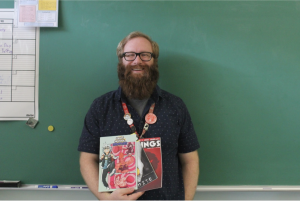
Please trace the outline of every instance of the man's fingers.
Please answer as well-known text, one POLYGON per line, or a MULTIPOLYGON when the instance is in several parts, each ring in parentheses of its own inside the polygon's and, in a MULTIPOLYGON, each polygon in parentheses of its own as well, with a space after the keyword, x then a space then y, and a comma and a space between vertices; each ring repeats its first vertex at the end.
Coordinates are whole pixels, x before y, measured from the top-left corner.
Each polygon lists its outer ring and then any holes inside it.
POLYGON ((134 193, 130 195, 128 195, 128 199, 131 200, 136 200, 145 193, 143 192, 136 192, 138 193, 134 193))
POLYGON ((142 192, 133 193, 134 191, 134 188, 126 188, 122 189, 118 189, 111 194, 110 195, 110 199, 115 200, 137 200, 140 196, 144 194, 144 192, 142 192), (132 192, 133 194, 131 194, 132 192))
POLYGON ((133 191, 134 193, 134 188, 123 188, 125 189, 122 188, 117 190, 117 192, 118 190, 120 194, 123 195, 127 195, 132 193, 133 191))

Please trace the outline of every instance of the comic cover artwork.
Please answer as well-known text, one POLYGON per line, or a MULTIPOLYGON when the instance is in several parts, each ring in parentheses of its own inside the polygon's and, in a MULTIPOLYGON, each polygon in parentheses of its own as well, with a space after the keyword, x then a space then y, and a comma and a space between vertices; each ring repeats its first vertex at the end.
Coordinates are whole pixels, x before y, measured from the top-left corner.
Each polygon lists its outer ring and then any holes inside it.
MULTIPOLYGON (((157 176, 146 154, 144 150, 141 146, 140 142, 138 142, 136 143, 137 161, 137 173, 138 189, 140 189, 141 188, 147 184, 157 179, 157 176)), ((137 190, 137 191, 138 192, 140 190, 137 190)))
POLYGON ((161 188, 162 186, 162 166, 161 147, 161 140, 158 136, 158 138, 150 138, 140 139, 141 146, 144 150, 158 178, 153 181, 149 182, 145 181, 145 185, 138 189, 137 192, 141 191, 145 191, 153 189, 161 188))
POLYGON ((136 180, 137 176, 136 165, 136 152, 135 148, 136 144, 136 135, 123 135, 121 136, 101 137, 100 140, 99 165, 99 187, 98 191, 101 192, 113 191, 119 188, 137 188, 137 184, 136 180))

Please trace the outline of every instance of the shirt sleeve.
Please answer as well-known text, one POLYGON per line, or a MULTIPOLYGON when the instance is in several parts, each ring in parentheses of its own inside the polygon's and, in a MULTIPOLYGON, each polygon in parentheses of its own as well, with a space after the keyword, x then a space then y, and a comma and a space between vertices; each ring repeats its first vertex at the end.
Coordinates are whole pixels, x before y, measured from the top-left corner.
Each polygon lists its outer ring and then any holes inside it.
POLYGON ((78 151, 91 153, 98 154, 99 154, 100 133, 99 122, 99 117, 98 119, 99 111, 99 105, 96 100, 92 103, 92 104, 86 115, 84 122, 84 126, 82 132, 79 142, 78 151))
POLYGON ((178 152, 181 153, 186 153, 194 151, 201 147, 200 146, 200 145, 196 134, 194 128, 190 115, 186 106, 182 100, 182 103, 180 109, 180 121, 179 123, 181 128, 180 133, 179 140, 178 145, 179 143, 178 152))

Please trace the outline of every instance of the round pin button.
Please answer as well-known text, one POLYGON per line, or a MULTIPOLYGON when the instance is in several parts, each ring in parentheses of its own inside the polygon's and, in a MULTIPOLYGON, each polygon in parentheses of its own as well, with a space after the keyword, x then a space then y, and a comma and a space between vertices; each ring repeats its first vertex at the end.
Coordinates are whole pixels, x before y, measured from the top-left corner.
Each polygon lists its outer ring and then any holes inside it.
POLYGON ((131 118, 127 120, 127 124, 129 125, 133 124, 133 120, 131 118))
POLYGON ((157 120, 157 119, 156 115, 152 113, 148 113, 145 117, 145 121, 149 124, 154 124, 157 120))
POLYGON ((126 121, 131 118, 131 114, 129 113, 128 113, 124 115, 124 118, 126 121))

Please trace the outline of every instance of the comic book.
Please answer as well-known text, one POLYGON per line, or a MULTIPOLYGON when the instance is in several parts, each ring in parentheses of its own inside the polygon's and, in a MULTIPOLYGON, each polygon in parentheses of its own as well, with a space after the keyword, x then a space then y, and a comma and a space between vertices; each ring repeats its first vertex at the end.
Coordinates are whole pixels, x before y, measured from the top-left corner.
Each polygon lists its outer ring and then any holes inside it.
POLYGON ((154 180, 150 182, 144 181, 145 185, 144 185, 136 191, 138 192, 140 191, 144 191, 160 188, 162 187, 162 176, 163 174, 162 169, 162 165, 161 146, 161 141, 160 137, 156 138, 148 138, 140 139, 141 146, 144 150, 157 176, 157 179, 154 180))
POLYGON ((113 191, 120 188, 132 188, 137 189, 137 184, 136 177, 137 179, 136 150, 136 135, 135 134, 131 135, 125 135, 104 137, 100 137, 99 165, 99 185, 98 192, 106 192, 113 191))
MULTIPOLYGON (((144 150, 141 146, 140 142, 139 140, 136 144, 137 160, 137 175, 138 189, 142 188, 142 187, 158 178, 153 167, 152 167, 151 163, 148 158, 144 150)), ((139 190, 135 191, 138 192, 139 190)))

